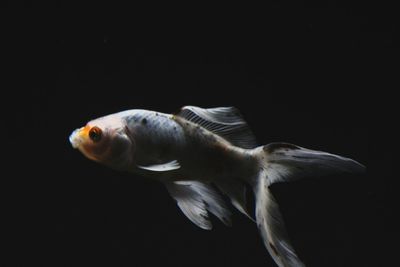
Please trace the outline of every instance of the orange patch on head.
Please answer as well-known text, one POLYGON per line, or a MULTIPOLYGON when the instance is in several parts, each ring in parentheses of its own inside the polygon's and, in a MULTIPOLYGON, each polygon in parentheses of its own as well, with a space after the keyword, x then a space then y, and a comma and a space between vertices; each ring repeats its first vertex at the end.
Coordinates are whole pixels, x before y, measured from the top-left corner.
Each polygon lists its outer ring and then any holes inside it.
POLYGON ((86 126, 82 128, 79 132, 79 135, 82 137, 87 137, 91 128, 89 125, 86 125, 86 126))

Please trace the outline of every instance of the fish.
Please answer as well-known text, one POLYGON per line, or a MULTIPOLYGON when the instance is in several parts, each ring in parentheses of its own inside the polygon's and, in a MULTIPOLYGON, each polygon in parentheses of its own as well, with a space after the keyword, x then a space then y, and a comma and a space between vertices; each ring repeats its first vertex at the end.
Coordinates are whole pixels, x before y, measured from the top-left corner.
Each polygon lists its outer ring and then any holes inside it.
POLYGON ((117 170, 131 173, 159 181, 164 184, 182 212, 189 220, 202 229, 211 230, 210 212, 226 225, 230 226, 232 222, 232 207, 236 209, 257 224, 262 241, 278 267, 306 266, 297 254, 288 235, 279 205, 269 189, 271 185, 277 183, 286 183, 309 177, 319 177, 337 174, 357 174, 365 172, 365 166, 352 159, 321 151, 312 150, 289 143, 278 142, 262 145, 257 144, 255 136, 239 111, 234 107, 201 108, 194 106, 184 106, 179 112, 172 114, 140 109, 127 110, 89 121, 86 125, 73 131, 69 138, 73 148, 77 149, 88 158, 117 170), (249 211, 247 200, 250 193, 254 194, 255 210, 249 211))

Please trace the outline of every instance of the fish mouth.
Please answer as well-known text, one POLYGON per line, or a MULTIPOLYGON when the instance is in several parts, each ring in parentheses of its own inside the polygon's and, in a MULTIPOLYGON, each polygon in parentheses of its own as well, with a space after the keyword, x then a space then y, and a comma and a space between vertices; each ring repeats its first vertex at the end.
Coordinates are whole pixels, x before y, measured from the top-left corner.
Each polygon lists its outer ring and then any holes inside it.
POLYGON ((69 135, 69 140, 71 144, 74 149, 78 149, 80 146, 82 142, 82 140, 79 133, 83 129, 81 128, 74 130, 70 136, 69 135))

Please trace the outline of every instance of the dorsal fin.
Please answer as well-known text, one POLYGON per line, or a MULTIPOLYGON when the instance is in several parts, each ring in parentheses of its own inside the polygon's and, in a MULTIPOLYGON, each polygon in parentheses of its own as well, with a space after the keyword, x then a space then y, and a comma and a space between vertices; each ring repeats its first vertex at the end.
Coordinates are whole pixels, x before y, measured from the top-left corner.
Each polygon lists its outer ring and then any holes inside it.
POLYGON ((187 120, 197 124, 214 133, 222 137, 238 147, 251 149, 258 146, 254 136, 252 132, 238 110, 233 107, 224 107, 205 109, 193 106, 184 106, 177 115, 187 120))

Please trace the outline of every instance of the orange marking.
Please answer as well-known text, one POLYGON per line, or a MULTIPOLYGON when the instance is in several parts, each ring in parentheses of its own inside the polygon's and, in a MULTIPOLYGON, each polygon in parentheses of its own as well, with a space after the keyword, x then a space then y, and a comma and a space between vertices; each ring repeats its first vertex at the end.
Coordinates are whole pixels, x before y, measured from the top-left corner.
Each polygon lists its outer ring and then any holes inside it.
POLYGON ((86 126, 82 128, 79 132, 79 135, 82 137, 87 137, 91 128, 90 126, 86 125, 86 126))

